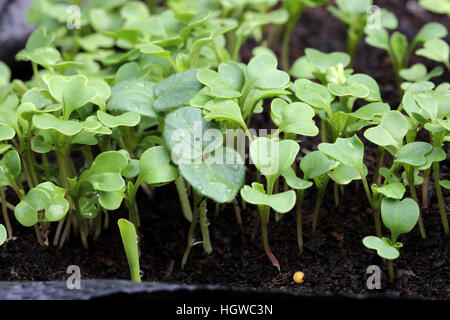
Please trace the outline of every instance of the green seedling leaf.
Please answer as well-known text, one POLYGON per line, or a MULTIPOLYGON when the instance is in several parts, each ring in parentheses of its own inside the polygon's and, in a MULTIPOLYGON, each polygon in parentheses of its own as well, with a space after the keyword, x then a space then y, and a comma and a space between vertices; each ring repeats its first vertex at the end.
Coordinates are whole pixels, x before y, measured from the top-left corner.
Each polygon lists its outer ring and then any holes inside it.
POLYGON ((201 110, 199 108, 189 107, 182 107, 168 114, 165 119, 164 138, 172 154, 172 159, 178 163, 178 159, 193 160, 202 157, 204 149, 208 147, 213 150, 223 146, 221 141, 220 145, 210 142, 210 138, 204 140, 205 134, 209 129, 211 133, 219 127, 212 121, 204 121, 201 110))
POLYGON ((3 242, 4 244, 7 238, 7 231, 3 224, 0 224, 0 246, 3 245, 3 242))
POLYGON ((169 114, 165 119, 164 138, 172 154, 172 158, 178 165, 181 174, 192 186, 199 193, 220 203, 228 202, 232 201, 243 184, 245 171, 242 159, 238 153, 232 149, 223 147, 223 136, 216 123, 212 121, 204 121, 200 108, 188 107, 183 107, 169 114))
POLYGON ((0 88, 7 86, 10 82, 11 78, 11 71, 7 65, 2 61, 0 61, 0 88))
POLYGON ((438 147, 433 147, 432 151, 426 154, 425 156, 427 160, 427 161, 424 165, 417 168, 419 170, 424 170, 429 169, 433 162, 440 162, 446 159, 446 155, 445 151, 438 147))
POLYGON ((251 59, 247 67, 247 80, 251 85, 251 87, 261 89, 267 89, 280 88, 284 87, 288 84, 290 79, 289 75, 285 72, 277 70, 277 66, 278 62, 274 57, 270 55, 263 54, 255 57, 251 59))
POLYGON ((397 199, 402 199, 406 191, 405 187, 402 183, 398 182, 394 182, 380 187, 374 184, 370 187, 374 193, 379 193, 383 195, 388 198, 397 199))
POLYGON ((298 79, 295 83, 295 95, 302 101, 316 108, 326 110, 330 108, 331 103, 334 99, 326 87, 320 84, 311 81, 306 79, 298 79))
POLYGON ((330 171, 338 166, 337 162, 333 160, 328 158, 325 154, 320 151, 314 151, 304 156, 300 162, 300 167, 304 174, 304 179, 306 180, 313 179, 317 177, 330 171))
POLYGON ((121 126, 133 127, 139 124, 139 123, 141 119, 140 114, 135 112, 126 112, 120 115, 116 116, 111 115, 103 111, 99 110, 98 112, 97 110, 97 116, 101 123, 106 126, 110 128, 115 128, 121 126))
POLYGON ((235 122, 243 128, 247 127, 244 120, 242 116, 241 110, 238 104, 231 100, 220 100, 212 100, 205 104, 203 108, 204 115, 204 119, 208 121, 211 120, 220 120, 218 121, 226 120, 230 120, 235 122))
POLYGON ((395 31, 392 35, 390 39, 390 46, 395 57, 397 62, 398 61, 400 62, 404 60, 403 59, 406 53, 408 46, 408 41, 405 35, 399 32, 395 31))
POLYGON ((112 89, 111 96, 106 105, 107 109, 111 111, 122 112, 132 111, 146 117, 157 118, 153 107, 154 97, 153 92, 154 84, 147 81, 133 79, 131 80, 125 80, 115 85, 112 89))
POLYGON ((420 0, 419 2, 421 6, 430 11, 442 14, 446 14, 450 16, 450 4, 445 0, 420 0))
POLYGON ((245 169, 241 156, 234 150, 229 148, 222 148, 215 151, 208 157, 200 163, 196 161, 184 161, 179 164, 180 173, 192 186, 199 193, 219 203, 231 202, 236 196, 236 195, 244 183, 245 169))
POLYGON ((413 199, 407 198, 403 200, 399 200, 384 198, 381 204, 381 214, 383 223, 391 232, 392 238, 395 242, 400 234, 408 233, 413 229, 417 222, 419 217, 419 208, 417 204, 413 199))
POLYGON ((347 53, 341 52, 324 53, 318 50, 310 48, 306 48, 305 51, 305 55, 308 61, 313 65, 314 65, 315 71, 325 74, 329 69, 329 68, 338 66, 340 64, 345 68, 350 64, 351 58, 347 53))
MULTIPOLYGON (((382 100, 379 87, 376 81, 376 80, 369 76, 364 74, 353 74, 355 75, 351 75, 347 80, 347 84, 348 83, 352 85, 359 84, 364 86, 368 88, 369 89, 369 93, 367 97, 364 97, 366 101, 373 102, 379 101, 380 103, 382 100)), ((361 91, 358 96, 354 94, 352 94, 353 96, 358 97, 363 97, 363 91, 362 86, 359 90, 361 91)))
POLYGON ((154 185, 158 186, 164 184, 174 181, 178 176, 178 171, 176 167, 171 164, 171 160, 169 150, 165 147, 159 146, 155 146, 145 151, 141 156, 139 163, 139 170, 141 173, 139 179, 145 182, 150 185, 154 185))
POLYGON ((292 140, 275 141, 264 137, 259 137, 252 142, 250 146, 250 156, 257 169, 264 175, 273 179, 275 179, 291 166, 295 159, 300 149, 298 143, 292 140))
POLYGON ((431 144, 425 142, 418 141, 409 143, 399 149, 399 150, 394 161, 395 163, 399 163, 405 165, 410 165, 414 167, 419 167, 425 165, 427 161, 426 155, 432 151, 433 147, 431 144))
POLYGON ((1 124, 0 125, 0 141, 10 140, 10 139, 14 138, 14 137, 16 133, 14 129, 1 124))
POLYGON ((167 110, 174 107, 182 105, 189 101, 197 92, 201 90, 203 86, 197 79, 197 69, 190 70, 175 74, 165 79, 156 85, 154 89, 155 99, 153 108, 159 112, 167 110))
MULTIPOLYGON (((328 175, 331 179, 339 184, 344 185, 348 184, 354 180, 360 180, 361 176, 357 168, 351 167, 347 167, 341 164, 340 163, 337 167, 327 173, 328 175)), ((364 164, 364 172, 366 176, 368 171, 366 166, 364 164)))
POLYGON ((94 197, 80 197, 79 202, 79 207, 80 213, 82 217, 87 219, 91 219, 95 218, 98 214, 99 210, 99 208, 97 204, 97 197, 93 196, 94 197))
POLYGON ((439 182, 442 187, 446 189, 450 189, 450 180, 440 180, 439 182))
POLYGON ((416 82, 427 81, 433 77, 437 77, 443 74, 443 68, 441 67, 437 67, 428 73, 427 69, 423 64, 417 63, 419 64, 415 64, 409 68, 400 70, 399 75, 404 79, 411 82, 416 82))
POLYGON ((315 65, 311 62, 310 62, 306 56, 302 56, 295 61, 290 71, 289 72, 292 76, 298 79, 301 78, 310 79, 314 79, 314 73, 317 69, 315 65))
POLYGON ((367 248, 376 250, 378 255, 384 259, 393 260, 397 259, 400 255, 398 250, 392 246, 391 246, 381 239, 375 236, 368 236, 363 239, 363 243, 367 248))
POLYGON ((80 177, 80 184, 85 181, 89 182, 95 190, 109 192, 122 190, 125 186, 125 182, 121 175, 122 170, 128 165, 128 158, 119 151, 108 151, 102 153, 96 157, 90 168, 82 173, 80 177))
POLYGON ((289 212, 295 206, 296 196, 295 191, 291 190, 277 194, 271 195, 267 195, 264 190, 264 186, 260 184, 255 182, 251 187, 247 185, 242 188, 240 193, 242 197, 246 202, 257 205, 263 205, 270 206, 272 209, 281 214, 289 212))
POLYGON ((413 42, 422 43, 432 39, 437 39, 444 38, 446 37, 448 32, 447 31, 446 27, 439 23, 435 22, 430 22, 423 26, 419 31, 416 36, 413 42))
POLYGON ((58 221, 64 217, 69 208, 69 202, 65 198, 66 190, 56 186, 51 182, 44 182, 29 191, 25 197, 15 208, 14 213, 17 220, 24 226, 29 227, 34 225, 39 222, 54 221, 58 221))
POLYGON ((416 54, 438 62, 447 63, 448 65, 449 57, 449 46, 444 40, 438 39, 427 40, 424 44, 424 47, 416 51, 416 54))
POLYGON ((290 167, 281 174, 285 179, 288 186, 294 189, 303 190, 308 188, 312 186, 313 183, 309 181, 304 180, 297 177, 292 167, 290 167))
POLYGON ((368 98, 368 97, 370 93, 369 89, 363 84, 355 82, 353 83, 338 84, 336 83, 328 83, 327 87, 330 93, 331 93, 336 96, 340 97, 347 96, 352 96, 358 98, 368 98))
POLYGON ((358 119, 364 120, 367 121, 374 121, 376 117, 381 117, 389 111, 390 111, 390 109, 389 105, 385 103, 376 102, 365 105, 354 112, 348 114, 348 116, 358 119))
POLYGON ((403 145, 403 140, 407 133, 409 129, 409 122, 401 112, 397 111, 387 111, 381 120, 381 122, 378 126, 367 129, 364 133, 364 136, 370 141, 380 146, 386 147, 390 153, 395 154, 403 145))
POLYGON ((353 137, 347 138, 337 138, 336 142, 332 144, 330 143, 321 143, 318 147, 320 151, 339 162, 348 167, 362 169, 363 167, 364 150, 364 146, 360 139, 355 135, 353 137))
POLYGON ((129 221, 125 219, 119 219, 118 224, 122 240, 128 263, 130 269, 131 279, 136 282, 141 282, 140 270, 139 259, 138 238, 134 224, 129 221))
POLYGON ((79 133, 84 129, 92 131, 98 129, 101 125, 99 122, 92 119, 87 119, 86 121, 80 122, 72 120, 62 120, 57 118, 49 113, 43 113, 39 114, 35 114, 32 119, 33 125, 37 128, 43 130, 55 130, 62 134, 66 136, 74 136, 79 133))
MULTIPOLYGON (((415 168, 414 169, 414 174, 413 178, 414 180, 413 182, 415 186, 420 185, 422 184, 424 180, 419 174, 419 169, 415 168)), ((401 178, 403 182, 404 186, 409 186, 409 183, 406 171, 403 171, 401 175, 401 178)))
POLYGON ((135 79, 139 80, 143 80, 144 79, 146 75, 148 75, 150 71, 146 69, 142 69, 136 62, 128 62, 120 67, 117 71, 115 77, 115 82, 116 84, 122 81, 135 79))
POLYGON ((313 118, 315 114, 314 110, 308 104, 297 102, 288 104, 285 100, 277 98, 272 101, 271 108, 271 117, 273 121, 279 128, 280 132, 292 133, 307 136, 316 136, 319 132, 319 130, 315 124, 313 118))
POLYGON ((233 62, 225 63, 220 64, 217 72, 210 70, 202 70, 198 72, 197 77, 199 81, 210 89, 210 92, 213 97, 222 98, 239 98, 245 81, 245 76, 242 70, 239 65, 233 62))
POLYGON ((15 184, 14 180, 20 175, 21 171, 21 163, 19 155, 17 151, 11 150, 6 153, 0 161, 0 187, 9 186, 7 185, 15 184))
POLYGON ((390 47, 390 41, 389 34, 386 29, 380 28, 373 28, 369 29, 366 29, 366 37, 365 39, 366 43, 374 47, 388 51, 390 47))

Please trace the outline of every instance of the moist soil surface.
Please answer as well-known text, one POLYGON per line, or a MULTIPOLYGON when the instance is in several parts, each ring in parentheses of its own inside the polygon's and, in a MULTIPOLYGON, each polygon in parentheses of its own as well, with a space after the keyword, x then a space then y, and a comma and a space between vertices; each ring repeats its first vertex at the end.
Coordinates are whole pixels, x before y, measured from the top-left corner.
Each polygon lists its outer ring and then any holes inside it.
MULTIPOLYGON (((219 214, 215 217, 213 204, 209 203, 210 233, 214 251, 209 255, 205 254, 201 245, 193 246, 186 268, 181 270, 180 265, 185 247, 189 224, 183 217, 174 184, 156 188, 151 201, 143 191, 137 195, 142 224, 140 231, 141 265, 143 280, 193 284, 215 284, 252 289, 278 288, 284 291, 296 291, 320 294, 366 293, 370 295, 387 293, 405 297, 436 299, 450 299, 449 239, 444 237, 432 180, 429 185, 429 205, 422 212, 428 239, 421 239, 418 228, 398 239, 404 244, 401 255, 393 264, 397 276, 394 284, 387 281, 387 264, 371 250, 366 249, 361 242, 365 236, 374 234, 373 216, 360 183, 353 183, 345 187, 345 193, 340 196, 339 207, 335 208, 331 183, 320 212, 318 228, 314 236, 311 231, 312 212, 315 204, 316 192, 314 187, 306 191, 304 202, 304 252, 300 255, 297 248, 295 211, 287 213, 279 222, 275 222, 273 212, 269 226, 269 237, 272 250, 280 262, 281 272, 272 266, 263 250, 259 229, 254 242, 250 238, 257 213, 255 206, 250 205, 242 211, 243 229, 237 225, 232 205, 224 206, 219 214), (366 286, 367 275, 366 270, 369 265, 379 265, 382 271, 382 290, 368 290, 366 286), (291 277, 297 270, 305 273, 304 283, 296 284, 291 277)), ((32 228, 23 228, 12 218, 13 227, 17 240, 10 241, 0 248, 0 281, 35 280, 67 280, 66 268, 70 265, 80 265, 83 278, 116 279, 129 279, 129 271, 116 222, 119 217, 127 217, 126 208, 109 213, 109 228, 105 229, 97 242, 91 242, 89 250, 83 250, 78 236, 73 235, 63 248, 38 247, 32 228)), ((294 32, 291 48, 292 61, 303 54, 304 49, 310 47, 327 52, 345 50, 346 28, 323 8, 306 11, 294 32)), ((388 57, 384 52, 361 43, 353 65, 355 72, 367 73, 378 81, 385 101, 395 108, 398 104, 394 74, 388 57)), ((375 4, 394 12, 400 20, 399 30, 412 39, 423 24, 434 20, 450 27, 449 18, 424 11, 415 1, 374 0, 375 4)), ((375 163, 376 148, 367 142, 364 161, 369 168, 369 180, 375 163)), ((315 150, 320 140, 316 138, 302 138, 302 154, 315 150)), ((254 117, 253 128, 272 127, 268 113, 254 117)), ((441 163, 441 179, 450 179, 449 161, 441 163)), ((243 60, 249 59, 253 44, 249 41, 243 49, 243 60)), ((247 185, 254 180, 254 167, 247 166, 247 185)), ((411 63, 421 62, 431 68, 437 64, 414 57, 411 63)), ((444 199, 449 211, 450 193, 444 190, 444 199)), ((447 71, 437 82, 450 81, 447 71)), ((11 203, 18 203, 13 195, 9 194, 11 203)), ((195 240, 202 240, 198 229, 195 240)), ((392 160, 387 158, 385 166, 392 160)))

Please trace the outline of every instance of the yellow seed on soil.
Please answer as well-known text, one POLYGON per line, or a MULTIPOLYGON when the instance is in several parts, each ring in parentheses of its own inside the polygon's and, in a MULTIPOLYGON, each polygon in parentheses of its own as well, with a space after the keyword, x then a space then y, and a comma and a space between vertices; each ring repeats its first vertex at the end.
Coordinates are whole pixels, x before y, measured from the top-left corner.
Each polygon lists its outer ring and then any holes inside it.
POLYGON ((300 284, 304 282, 303 277, 304 279, 304 273, 300 271, 296 271, 298 272, 295 272, 293 278, 295 282, 300 284))

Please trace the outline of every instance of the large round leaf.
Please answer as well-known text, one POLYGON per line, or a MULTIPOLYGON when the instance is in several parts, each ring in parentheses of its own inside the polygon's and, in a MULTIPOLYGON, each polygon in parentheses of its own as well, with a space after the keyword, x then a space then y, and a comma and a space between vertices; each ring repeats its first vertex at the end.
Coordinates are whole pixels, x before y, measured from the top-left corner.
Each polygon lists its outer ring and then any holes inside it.
POLYGON ((143 153, 139 161, 140 174, 140 178, 148 184, 151 185, 158 185, 170 182, 175 180, 178 176, 178 172, 177 168, 172 165, 169 151, 167 147, 159 146, 154 147, 150 148, 143 153))
POLYGON ((184 161, 179 164, 180 173, 192 186, 196 191, 219 203, 230 202, 234 199, 237 193, 243 184, 245 175, 245 167, 241 157, 235 150, 228 148, 221 148, 216 150, 210 157, 199 163, 195 160, 191 161, 184 161))
POLYGON ((419 216, 419 208, 416 202, 412 198, 407 198, 403 200, 399 200, 387 198, 384 198, 381 205, 381 214, 384 225, 390 230, 392 235, 392 239, 396 239, 401 234, 407 233, 411 231, 417 223, 419 216))
POLYGON ((153 92, 154 84, 150 82, 134 79, 122 81, 114 86, 112 90, 111 96, 106 105, 108 110, 122 112, 131 111, 141 114, 139 115, 155 118, 157 117, 153 108, 154 98, 153 92))

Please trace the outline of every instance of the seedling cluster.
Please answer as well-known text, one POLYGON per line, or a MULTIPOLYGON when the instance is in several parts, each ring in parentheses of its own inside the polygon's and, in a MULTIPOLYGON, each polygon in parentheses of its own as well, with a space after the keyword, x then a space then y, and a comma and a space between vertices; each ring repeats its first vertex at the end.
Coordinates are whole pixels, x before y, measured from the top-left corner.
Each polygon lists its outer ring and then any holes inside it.
MULTIPOLYGON (((337 1, 326 8, 348 27, 347 52, 326 53, 310 48, 290 66, 289 61, 289 40, 302 12, 327 4, 327 0, 278 1, 274 0, 227 1, 223 0, 167 0, 164 7, 157 6, 157 1, 93 0, 85 2, 73 1, 81 7, 80 29, 69 30, 66 25, 68 1, 36 0, 27 12, 30 22, 39 25, 16 58, 30 63, 34 75, 27 81, 12 78, 8 65, 0 62, 0 190, 3 219, 0 229, 0 245, 15 238, 10 220, 12 211, 19 224, 34 229, 37 242, 43 246, 63 246, 70 236, 79 236, 84 248, 97 239, 109 224, 110 212, 121 208, 128 212, 128 220, 120 219, 118 223, 133 280, 140 281, 138 235, 141 222, 136 195, 142 190, 153 202, 156 188, 173 182, 178 193, 181 209, 180 218, 190 222, 184 256, 180 258, 182 268, 187 264, 199 224, 203 249, 208 255, 213 251, 207 207, 215 207, 216 215, 231 202, 238 224, 242 225, 242 211, 248 213, 251 203, 258 209, 255 225, 260 224, 264 250, 273 265, 280 269, 279 261, 269 247, 268 226, 273 209, 276 221, 296 210, 298 252, 303 252, 304 196, 317 197, 311 227, 314 234, 320 222, 319 213, 327 192, 333 194, 335 207, 346 201, 344 191, 348 184, 360 181, 373 215, 375 236, 364 237, 363 244, 389 261, 389 276, 393 278, 392 261, 399 256, 398 236, 414 229, 417 221, 422 239, 427 235, 419 207, 428 207, 429 184, 433 185, 439 204, 443 236, 448 236, 449 230, 442 188, 449 188, 449 181, 440 181, 440 163, 446 159, 445 142, 450 140, 450 84, 429 81, 450 69, 446 27, 434 22, 425 25, 409 44, 406 36, 396 31, 398 21, 393 13, 381 9, 379 28, 373 27, 366 11, 373 1, 337 1), (391 106, 382 99, 378 83, 369 75, 355 72, 351 65, 363 38, 370 45, 388 52, 396 76, 401 104, 391 106), (259 113, 269 114, 277 130, 266 136, 255 135, 251 127, 253 116, 259 113), (229 130, 242 131, 248 143, 248 154, 226 142, 225 135, 229 130), (321 142, 313 152, 301 153, 301 136, 310 137, 320 136, 321 142), (422 64, 409 65, 410 57, 414 54, 443 64, 430 71, 422 64), (377 147, 377 161, 371 175, 365 163, 365 147, 377 147), (257 44, 247 64, 241 60, 241 48, 249 37, 257 44), (280 45, 283 70, 279 69, 275 51, 280 45), (415 139, 420 131, 427 131, 428 142, 415 139), (391 233, 391 238, 383 237, 383 224, 391 233), (422 186, 420 199, 415 189, 422 186)), ((432 8, 448 14, 444 0, 432 8)))

